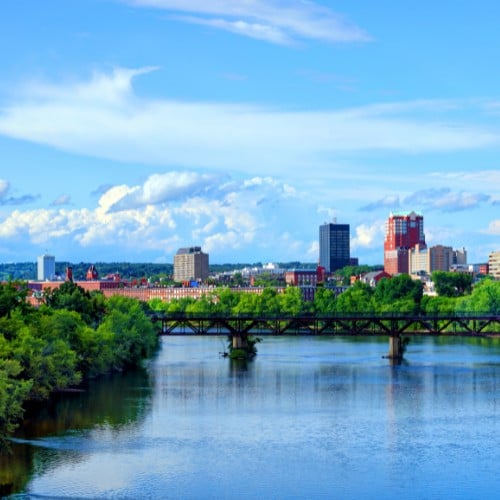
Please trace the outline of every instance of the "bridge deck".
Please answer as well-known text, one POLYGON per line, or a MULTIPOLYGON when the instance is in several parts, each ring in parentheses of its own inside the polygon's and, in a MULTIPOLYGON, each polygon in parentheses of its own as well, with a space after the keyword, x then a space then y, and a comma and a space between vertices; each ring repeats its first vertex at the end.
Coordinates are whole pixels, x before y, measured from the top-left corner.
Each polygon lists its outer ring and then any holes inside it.
POLYGON ((433 315, 375 314, 313 315, 308 314, 296 315, 258 315, 250 314, 238 315, 177 313, 169 314, 156 313, 151 316, 152 322, 162 322, 161 335, 226 335, 233 336, 260 335, 357 335, 362 336, 373 335, 380 336, 423 335, 480 336, 500 336, 500 314, 439 314, 433 315))

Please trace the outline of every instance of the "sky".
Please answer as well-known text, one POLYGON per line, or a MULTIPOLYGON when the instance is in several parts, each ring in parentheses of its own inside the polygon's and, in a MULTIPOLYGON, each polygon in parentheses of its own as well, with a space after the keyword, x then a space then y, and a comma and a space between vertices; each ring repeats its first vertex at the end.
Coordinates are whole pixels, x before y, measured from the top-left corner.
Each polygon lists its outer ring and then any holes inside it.
POLYGON ((36 261, 37 256, 47 252, 62 262, 171 262, 179 247, 201 246, 212 263, 318 261, 319 225, 329 221, 351 225, 351 255, 368 265, 383 264, 384 224, 391 212, 412 211, 423 213, 426 242, 467 249, 469 263, 487 262, 489 252, 500 250, 500 35, 500 4, 494 0, 347 1, 341 0, 3 0, 0 9, 0 262, 36 261))

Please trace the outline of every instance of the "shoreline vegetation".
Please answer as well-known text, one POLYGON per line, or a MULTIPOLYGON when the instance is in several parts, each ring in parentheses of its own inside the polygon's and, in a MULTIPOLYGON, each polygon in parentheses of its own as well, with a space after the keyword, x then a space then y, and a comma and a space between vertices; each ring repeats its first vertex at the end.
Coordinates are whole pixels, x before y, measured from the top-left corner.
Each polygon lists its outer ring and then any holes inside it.
POLYGON ((12 434, 21 422, 26 406, 47 401, 57 393, 80 390, 83 382, 109 373, 128 370, 140 366, 143 360, 153 355, 158 345, 158 335, 146 313, 147 306, 133 299, 117 296, 107 299, 100 293, 89 293, 70 281, 47 295, 45 304, 36 309, 26 302, 28 290, 23 282, 9 282, 0 286, 0 444, 6 445, 5 438, 12 434))
MULTIPOLYGON (((106 298, 99 292, 88 292, 72 282, 66 282, 61 287, 46 294, 44 303, 36 309, 26 301, 28 290, 25 282, 15 280, 0 284, 0 441, 12 434, 22 420, 25 407, 30 403, 48 401, 56 392, 80 390, 82 382, 113 372, 133 369, 155 353, 158 347, 158 332, 148 316, 149 312, 225 313, 230 314, 289 314, 382 313, 395 312, 408 313, 497 312, 500 308, 500 282, 486 279, 475 285, 455 273, 438 273, 433 278, 439 295, 434 297, 424 296, 422 283, 404 275, 382 280, 373 288, 358 281, 337 297, 330 288, 319 286, 313 301, 304 301, 299 287, 289 287, 281 294, 272 287, 265 288, 262 294, 250 294, 223 287, 212 289, 200 299, 184 298, 169 302, 153 299, 147 303, 118 295, 106 298)), ((229 344, 227 357, 251 359, 257 352, 258 337, 249 336, 244 345, 229 344)))

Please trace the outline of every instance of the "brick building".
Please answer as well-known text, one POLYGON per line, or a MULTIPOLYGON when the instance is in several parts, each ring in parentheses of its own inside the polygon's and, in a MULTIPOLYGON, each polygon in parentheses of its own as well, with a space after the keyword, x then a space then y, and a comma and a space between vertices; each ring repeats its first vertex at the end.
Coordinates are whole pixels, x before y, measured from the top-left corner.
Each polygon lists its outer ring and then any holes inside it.
POLYGON ((386 223, 386 228, 384 244, 384 269, 388 274, 393 275, 401 273, 409 273, 409 251, 417 245, 422 249, 426 247, 424 231, 423 216, 413 211, 406 213, 391 213, 386 223))

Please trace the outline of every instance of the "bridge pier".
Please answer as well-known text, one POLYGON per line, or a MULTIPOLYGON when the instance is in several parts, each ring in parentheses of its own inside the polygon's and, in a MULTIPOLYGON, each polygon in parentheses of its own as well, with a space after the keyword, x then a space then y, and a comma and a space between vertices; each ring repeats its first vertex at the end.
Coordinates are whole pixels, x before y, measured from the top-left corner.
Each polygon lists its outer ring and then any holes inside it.
POLYGON ((246 336, 233 336, 232 339, 232 345, 233 349, 244 349, 244 350, 248 349, 248 340, 246 336))
POLYGON ((388 355, 387 357, 391 359, 401 359, 403 356, 403 347, 402 345, 401 338, 398 334, 397 336, 390 336, 389 339, 389 350, 388 355))

